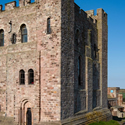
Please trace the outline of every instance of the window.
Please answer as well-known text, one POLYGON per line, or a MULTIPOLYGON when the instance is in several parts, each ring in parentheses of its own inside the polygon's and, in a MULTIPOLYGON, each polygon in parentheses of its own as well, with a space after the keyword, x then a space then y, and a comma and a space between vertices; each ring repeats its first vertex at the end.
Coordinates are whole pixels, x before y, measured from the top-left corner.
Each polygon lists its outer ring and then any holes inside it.
POLYGON ((50 19, 49 17, 47 20, 47 34, 50 34, 51 32, 50 19))
POLYGON ((81 57, 79 55, 78 62, 78 84, 81 85, 81 57))
POLYGON ((75 37, 76 44, 79 44, 79 30, 77 29, 75 37))
POLYGON ((0 46, 4 46, 4 31, 2 30, 0 30, 0 46))
POLYGON ((15 44, 16 42, 16 36, 15 32, 12 36, 12 44, 15 44))
POLYGON ((29 69, 28 74, 28 83, 30 84, 34 84, 34 71, 31 69, 29 69))
POLYGON ((25 0, 23 0, 23 4, 25 7, 25 0))
POLYGON ((94 46, 94 58, 98 57, 96 55, 97 48, 95 43, 94 46))
POLYGON ((91 48, 92 40, 92 30, 90 28, 88 31, 88 44, 91 48))
POLYGON ((20 85, 24 85, 25 83, 25 71, 24 70, 20 70, 19 74, 20 80, 20 85))
POLYGON ((93 90, 93 104, 92 102, 93 109, 97 107, 97 97, 98 99, 97 95, 97 91, 95 90, 93 90))
POLYGON ((27 29, 25 24, 24 23, 21 27, 21 42, 23 43, 27 42, 27 29))

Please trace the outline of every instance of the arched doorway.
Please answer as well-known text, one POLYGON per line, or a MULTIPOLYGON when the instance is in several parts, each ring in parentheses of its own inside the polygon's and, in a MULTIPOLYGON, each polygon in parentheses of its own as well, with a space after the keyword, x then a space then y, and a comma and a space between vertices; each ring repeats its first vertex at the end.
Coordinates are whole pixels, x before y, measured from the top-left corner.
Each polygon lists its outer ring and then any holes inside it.
POLYGON ((33 123, 33 118, 32 120, 33 115, 32 111, 32 107, 31 103, 28 103, 30 102, 26 99, 22 101, 19 113, 19 122, 20 124, 18 125, 32 125, 33 123))
POLYGON ((32 117, 31 108, 27 108, 26 119, 26 125, 32 125, 32 117))

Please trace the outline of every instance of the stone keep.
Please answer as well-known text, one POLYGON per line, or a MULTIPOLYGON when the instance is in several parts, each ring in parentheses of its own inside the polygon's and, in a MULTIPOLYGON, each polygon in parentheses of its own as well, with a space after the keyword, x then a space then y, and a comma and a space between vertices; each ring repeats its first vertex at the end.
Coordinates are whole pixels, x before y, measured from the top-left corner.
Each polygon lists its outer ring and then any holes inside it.
POLYGON ((110 114, 107 108, 107 37, 107 15, 102 8, 97 10, 97 15, 94 15, 94 10, 84 12, 74 2, 74 0, 37 0, 33 3, 29 0, 19 0, 19 7, 16 6, 16 2, 6 3, 4 12, 1 5, 0 7, 0 31, 4 31, 4 46, 0 46, 0 102, 1 112, 5 113, 7 117, 13 117, 16 122, 21 125, 30 121, 33 124, 41 123, 42 124, 73 124, 84 123, 89 121, 86 117, 87 114, 96 110, 101 112, 103 110, 102 116, 107 116, 104 118, 109 118, 110 114), (27 29, 27 42, 22 43, 21 36, 21 25, 25 25, 27 29), (31 69, 34 71, 34 84, 28 84, 28 70, 31 69), (20 70, 23 70, 25 74, 25 85, 20 85, 20 70), (50 32, 47 34, 47 20, 50 19, 50 32), (16 37, 16 43, 12 44, 12 39, 14 33, 16 37), (30 114, 28 117, 28 111, 30 108, 30 114))

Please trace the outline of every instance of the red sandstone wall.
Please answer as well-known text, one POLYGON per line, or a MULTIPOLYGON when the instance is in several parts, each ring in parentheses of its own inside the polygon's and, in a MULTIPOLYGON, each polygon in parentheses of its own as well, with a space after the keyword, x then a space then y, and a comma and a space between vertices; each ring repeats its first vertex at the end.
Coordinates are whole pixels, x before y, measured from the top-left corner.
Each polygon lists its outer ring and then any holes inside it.
POLYGON ((3 29, 5 34, 5 43, 4 47, 0 47, 0 70, 2 74, 0 77, 0 84, 1 82, 0 88, 2 88, 3 94, 2 93, 1 98, 2 112, 7 108, 7 115, 15 118, 18 123, 19 119, 19 110, 23 101, 24 100, 28 100, 29 104, 32 108, 33 123, 38 122, 41 118, 41 121, 53 121, 60 120, 60 71, 60 53, 61 31, 60 33, 61 27, 61 23, 60 16, 61 12, 60 8, 61 2, 57 0, 45 1, 41 1, 23 6, 21 3, 21 7, 14 7, 14 4, 7 4, 5 12, 0 12, 0 29, 3 29), (28 43, 21 43, 20 25, 26 24, 28 32, 28 43), (35 73, 35 80, 34 85, 28 85, 28 70, 32 68, 35 73), (19 85, 19 72, 22 68, 25 72, 25 85, 19 85), (49 16, 51 19, 51 34, 47 34, 46 30, 47 26, 47 19, 49 16), (13 45, 11 42, 11 38, 13 33, 17 33, 17 42, 13 45), (10 27, 9 23, 10 19, 12 22, 12 33, 7 33, 10 31, 10 27))

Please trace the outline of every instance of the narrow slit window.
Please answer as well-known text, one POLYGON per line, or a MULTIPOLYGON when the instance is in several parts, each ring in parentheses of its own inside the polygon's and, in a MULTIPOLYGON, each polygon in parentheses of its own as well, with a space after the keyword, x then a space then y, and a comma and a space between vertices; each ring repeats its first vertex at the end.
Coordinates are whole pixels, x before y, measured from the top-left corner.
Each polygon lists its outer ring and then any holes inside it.
POLYGON ((77 29, 75 37, 76 44, 79 44, 79 30, 77 29))
POLYGON ((47 34, 50 34, 51 33, 51 29, 50 18, 48 18, 47 21, 47 34))
POLYGON ((24 70, 20 70, 20 74, 19 72, 20 78, 20 85, 24 85, 25 83, 25 71, 24 70))
POLYGON ((92 30, 90 28, 88 31, 88 44, 91 48, 92 40, 92 30))
POLYGON ((28 83, 30 84, 34 84, 34 72, 31 68, 28 72, 28 83))
POLYGON ((21 41, 22 43, 26 43, 28 41, 27 38, 28 40, 27 35, 27 30, 26 25, 22 25, 21 30, 21 38, 22 36, 21 41))
POLYGON ((0 32, 0 46, 4 46, 4 31, 2 29, 0 32))
POLYGON ((81 57, 79 55, 78 62, 78 84, 81 85, 81 57))
POLYGON ((16 36, 15 32, 12 36, 12 44, 15 44, 16 42, 16 36))
POLYGON ((23 4, 25 7, 25 0, 23 0, 23 4))

